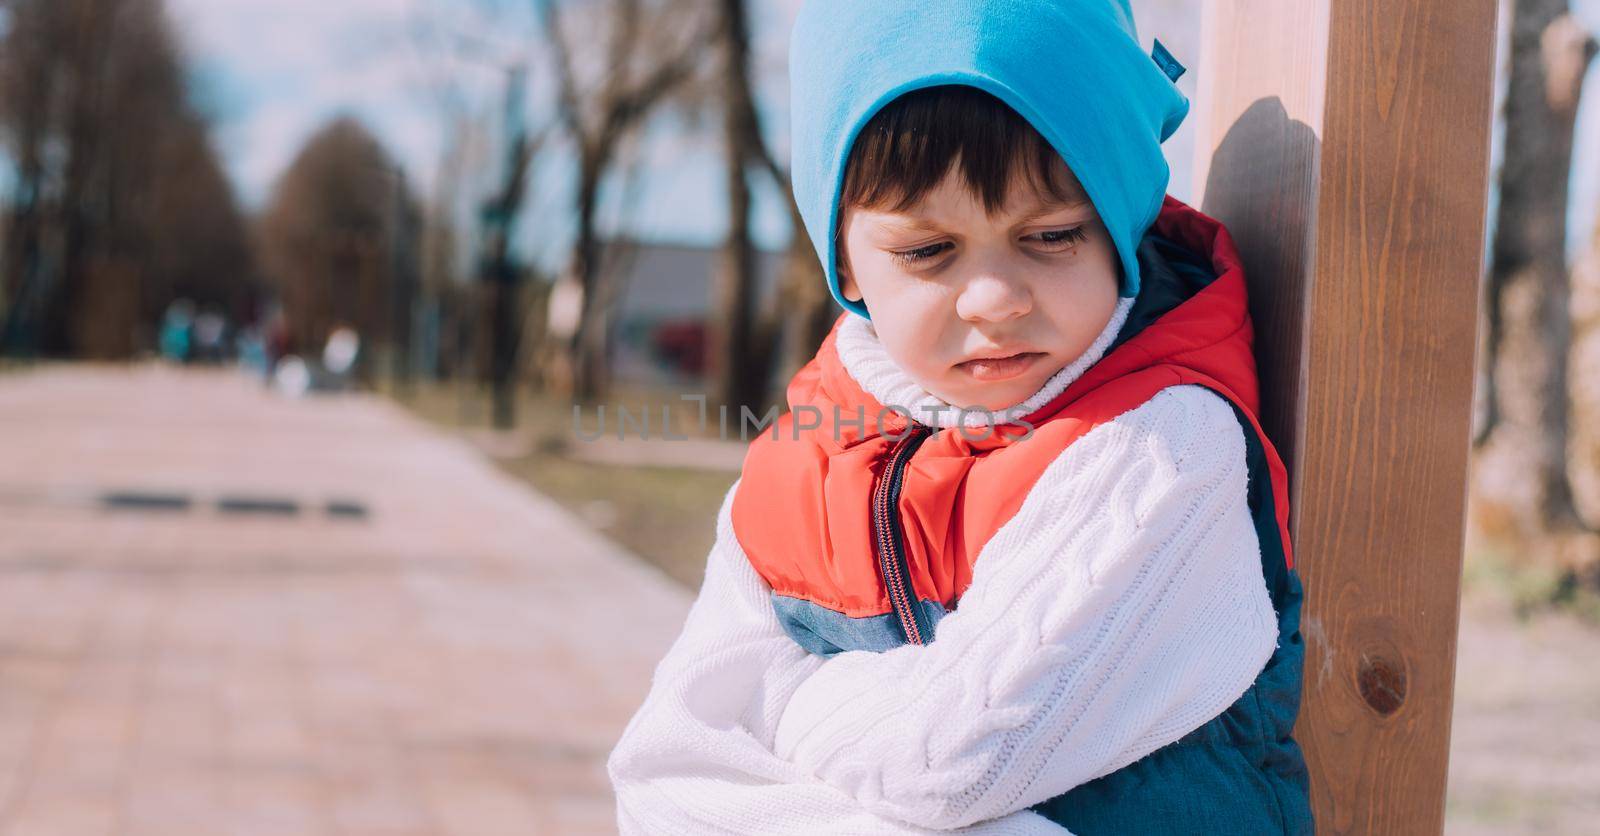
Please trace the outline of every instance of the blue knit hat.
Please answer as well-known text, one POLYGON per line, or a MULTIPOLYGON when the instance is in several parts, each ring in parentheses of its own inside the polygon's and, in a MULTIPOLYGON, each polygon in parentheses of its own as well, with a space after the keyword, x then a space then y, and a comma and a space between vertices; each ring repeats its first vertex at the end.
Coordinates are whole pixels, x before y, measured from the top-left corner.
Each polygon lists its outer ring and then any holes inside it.
POLYGON ((834 236, 847 161, 856 135, 880 109, 906 92, 937 85, 964 84, 994 95, 1020 114, 1058 151, 1084 188, 1115 243, 1125 274, 1120 296, 1135 296, 1139 289, 1138 242, 1160 211, 1170 175, 1160 146, 1182 123, 1190 103, 1173 83, 1183 69, 1157 44, 1154 56, 1143 53, 1127 0, 806 0, 790 38, 792 183, 799 210, 825 271, 831 294, 845 309, 870 318, 864 304, 843 298, 840 287, 834 236))

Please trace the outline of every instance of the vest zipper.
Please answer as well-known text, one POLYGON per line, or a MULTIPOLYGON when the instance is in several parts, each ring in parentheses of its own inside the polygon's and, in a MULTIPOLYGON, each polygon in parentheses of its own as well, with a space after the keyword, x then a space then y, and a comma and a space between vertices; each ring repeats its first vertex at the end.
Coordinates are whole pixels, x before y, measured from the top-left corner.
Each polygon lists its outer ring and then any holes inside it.
POLYGON ((898 501, 901 490, 905 465, 922 443, 934 431, 929 426, 913 422, 892 449, 888 462, 874 490, 872 500, 872 515, 878 564, 893 608, 908 643, 920 645, 925 643, 917 614, 914 593, 904 552, 903 536, 898 513, 898 501))

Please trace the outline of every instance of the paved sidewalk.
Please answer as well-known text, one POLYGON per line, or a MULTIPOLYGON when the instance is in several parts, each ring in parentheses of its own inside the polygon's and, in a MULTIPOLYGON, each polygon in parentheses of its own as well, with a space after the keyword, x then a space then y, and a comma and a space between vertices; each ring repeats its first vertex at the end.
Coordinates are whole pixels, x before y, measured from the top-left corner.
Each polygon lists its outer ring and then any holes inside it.
POLYGON ((383 401, 355 395, 287 402, 237 374, 160 368, 66 367, 0 374, 0 834, 513 834, 614 833, 612 805, 602 763, 682 621, 689 597, 664 577, 587 530, 574 517, 383 401))
POLYGON ((1600 655, 1600 630, 1565 613, 1542 613, 1521 624, 1504 596, 1478 592, 1464 597, 1457 663, 1446 825, 1446 836, 1587 836, 1596 833, 1600 812, 1600 668, 1593 663, 1600 655))

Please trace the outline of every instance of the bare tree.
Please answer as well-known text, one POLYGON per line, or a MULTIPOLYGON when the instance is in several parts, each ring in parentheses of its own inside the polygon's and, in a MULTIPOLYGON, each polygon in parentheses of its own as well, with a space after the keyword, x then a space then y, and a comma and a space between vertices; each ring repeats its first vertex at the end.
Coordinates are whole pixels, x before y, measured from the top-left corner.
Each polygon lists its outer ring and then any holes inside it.
POLYGON ((415 46, 429 54, 434 76, 426 91, 452 134, 441 163, 430 214, 428 255, 432 292, 452 299, 451 321, 445 325, 458 348, 472 342, 472 350, 457 353, 475 358, 477 373, 491 385, 495 424, 507 428, 514 420, 514 387, 521 374, 521 347, 528 332, 525 300, 540 294, 525 292, 530 268, 513 241, 531 189, 529 178, 547 130, 531 131, 526 116, 531 51, 526 44, 538 41, 537 18, 524 6, 509 6, 499 0, 478 0, 463 6, 458 3, 413 9, 415 46), (473 265, 465 270, 479 280, 478 286, 446 288, 438 277, 452 271, 453 241, 472 242, 473 265), (504 85, 499 109, 476 107, 471 89, 481 85, 484 70, 496 72, 504 85), (470 219, 462 217, 463 201, 471 204, 470 219))
POLYGON ((729 221, 720 266, 715 283, 710 352, 718 401, 729 406, 744 404, 755 406, 765 382, 761 376, 770 358, 769 339, 753 340, 755 328, 756 254, 751 235, 752 193, 748 177, 750 164, 761 157, 762 140, 750 80, 750 43, 745 0, 718 0, 718 39, 723 57, 722 94, 724 157, 729 221))
POLYGON ((713 303, 711 352, 718 396, 723 403, 765 407, 774 371, 786 380, 813 354, 834 320, 835 312, 793 196, 789 175, 776 160, 763 136, 752 90, 748 0, 718 0, 717 38, 723 57, 719 102, 722 110, 729 223, 713 303), (750 176, 768 176, 786 198, 793 234, 777 293, 769 297, 767 306, 757 310, 755 250, 751 236, 752 195, 750 176))
POLYGON ((512 252, 512 236, 525 199, 530 165, 544 139, 544 135, 530 136, 523 116, 526 67, 519 65, 508 70, 504 122, 506 134, 506 158, 500 185, 484 206, 482 276, 490 289, 491 323, 490 373, 494 425, 504 430, 514 426, 515 385, 523 326, 521 295, 523 268, 515 262, 512 252))
POLYGON ((1593 537, 1576 511, 1567 469, 1569 437, 1568 355, 1571 331, 1568 269, 1564 261, 1567 190, 1576 106, 1585 69, 1596 47, 1568 14, 1567 0, 1515 0, 1511 37, 1509 86, 1505 112, 1505 149, 1498 214, 1485 298, 1487 322, 1484 358, 1484 412, 1475 438, 1474 501, 1476 522, 1483 533, 1515 545, 1525 560, 1570 562, 1572 545, 1593 537))
POLYGON ((568 364, 557 365, 555 377, 566 377, 576 400, 594 400, 608 384, 609 302, 596 224, 601 184, 611 167, 621 143, 656 108, 694 76, 709 37, 704 3, 691 0, 608 0, 583 6, 594 15, 582 21, 604 33, 592 38, 603 44, 600 54, 586 68, 578 65, 569 16, 556 0, 536 0, 552 55, 557 91, 557 118, 575 147, 578 160, 574 210, 577 230, 566 276, 578 312, 566 340, 568 364))

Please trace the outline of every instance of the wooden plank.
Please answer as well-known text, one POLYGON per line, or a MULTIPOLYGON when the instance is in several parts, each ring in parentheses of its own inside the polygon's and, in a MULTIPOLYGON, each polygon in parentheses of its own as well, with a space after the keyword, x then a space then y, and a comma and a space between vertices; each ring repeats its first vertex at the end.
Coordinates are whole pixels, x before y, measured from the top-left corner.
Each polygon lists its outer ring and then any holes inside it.
POLYGON ((1250 276, 1264 394, 1264 422, 1292 469, 1292 534, 1307 595, 1302 628, 1307 644, 1305 696, 1296 735, 1306 750, 1319 833, 1442 833, 1454 670, 1476 317, 1482 264, 1496 19, 1495 0, 1213 0, 1207 4, 1197 120, 1197 191, 1202 208, 1227 224, 1240 244, 1250 276))

